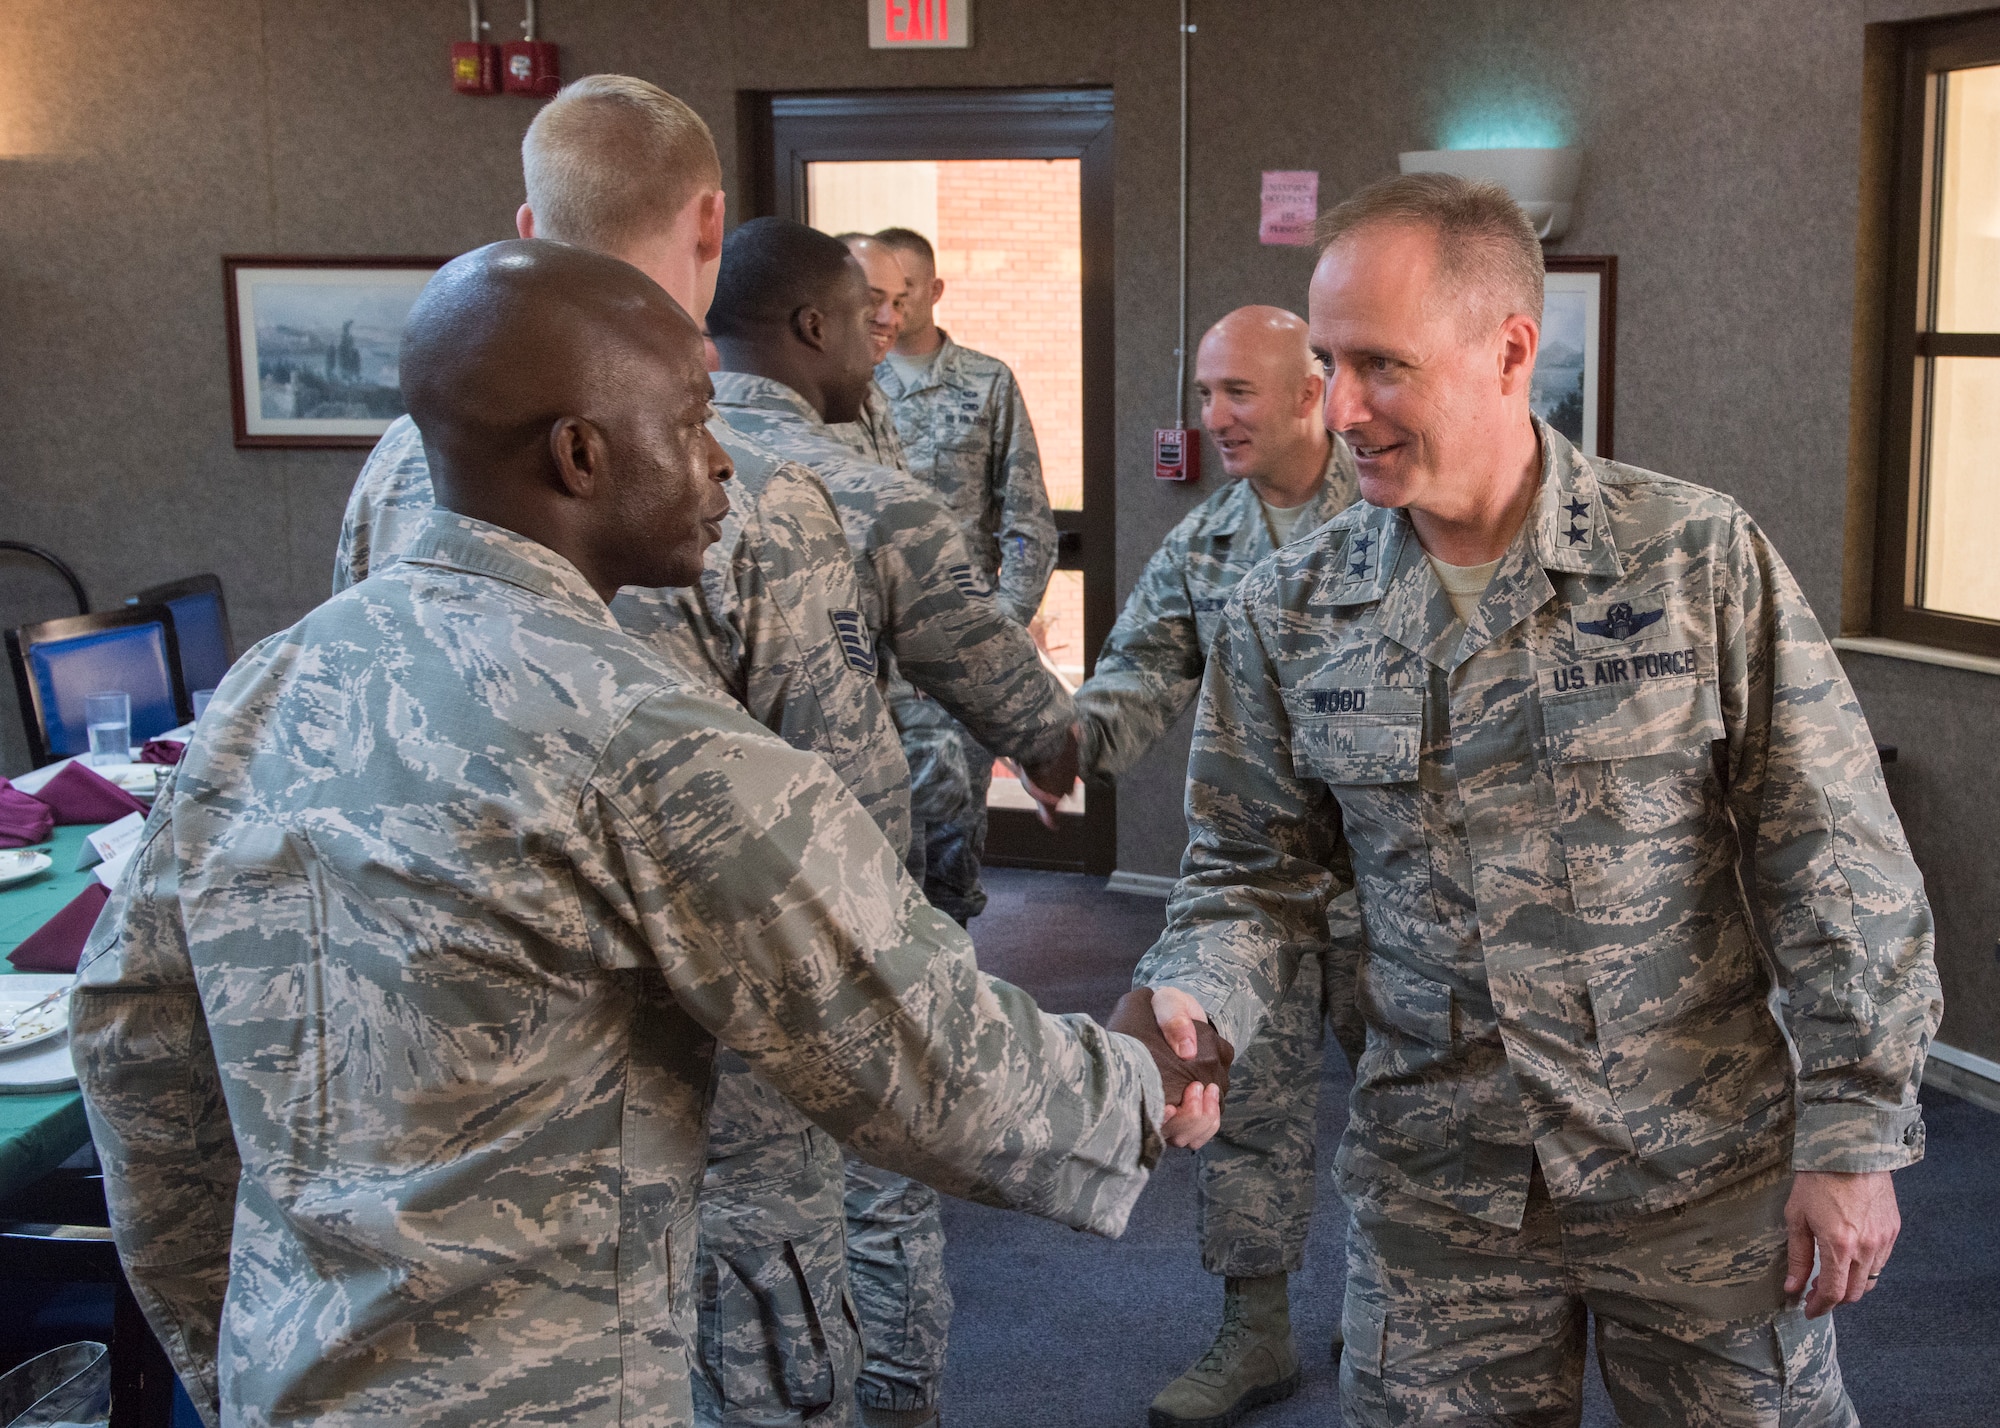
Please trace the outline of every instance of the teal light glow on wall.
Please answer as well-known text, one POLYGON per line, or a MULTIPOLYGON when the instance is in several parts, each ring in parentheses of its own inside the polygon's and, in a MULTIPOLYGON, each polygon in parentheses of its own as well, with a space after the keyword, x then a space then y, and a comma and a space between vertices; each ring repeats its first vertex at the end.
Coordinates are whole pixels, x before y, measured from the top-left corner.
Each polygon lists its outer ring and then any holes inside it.
POLYGON ((1441 126, 1440 147, 1446 150, 1505 148, 1563 148, 1573 143, 1573 126, 1561 106, 1550 98, 1526 93, 1471 95, 1460 100, 1454 111, 1446 116, 1441 126))

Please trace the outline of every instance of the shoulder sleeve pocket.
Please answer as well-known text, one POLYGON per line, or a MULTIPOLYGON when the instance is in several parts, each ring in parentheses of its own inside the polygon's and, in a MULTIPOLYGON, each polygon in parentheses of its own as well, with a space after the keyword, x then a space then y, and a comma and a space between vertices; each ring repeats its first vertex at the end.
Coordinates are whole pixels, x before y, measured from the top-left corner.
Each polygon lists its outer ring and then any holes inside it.
POLYGON ((1422 741, 1423 691, 1419 689, 1363 686, 1319 689, 1303 688, 1292 691, 1293 753, 1297 769, 1330 785, 1374 785, 1417 782, 1422 741))

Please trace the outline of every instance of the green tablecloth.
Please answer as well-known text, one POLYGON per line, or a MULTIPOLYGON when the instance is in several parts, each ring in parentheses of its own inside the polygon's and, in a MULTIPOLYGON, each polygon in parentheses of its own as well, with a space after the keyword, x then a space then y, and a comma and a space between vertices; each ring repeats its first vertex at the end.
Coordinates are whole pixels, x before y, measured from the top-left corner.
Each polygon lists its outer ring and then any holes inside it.
MULTIPOLYGON (((51 1093, 17 1094, 0 1093, 0 1196, 13 1193, 48 1173, 89 1141, 81 1097, 75 1090, 51 1093)), ((72 871, 86 835, 98 825, 57 828, 51 841, 37 846, 53 858, 52 870, 34 879, 0 890, 0 975, 15 971, 4 957, 80 893, 94 874, 72 871)))

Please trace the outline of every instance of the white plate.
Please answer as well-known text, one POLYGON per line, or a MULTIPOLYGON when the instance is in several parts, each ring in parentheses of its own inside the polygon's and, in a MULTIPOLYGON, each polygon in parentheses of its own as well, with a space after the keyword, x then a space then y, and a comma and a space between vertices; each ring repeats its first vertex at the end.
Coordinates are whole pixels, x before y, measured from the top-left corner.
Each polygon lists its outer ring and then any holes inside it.
POLYGON ((11 1065, 16 1053, 41 1045, 66 1034, 69 1017, 67 988, 74 978, 57 975, 34 977, 34 985, 16 985, 30 981, 25 975, 0 978, 0 1026, 5 1026, 23 1010, 53 990, 62 989, 65 994, 31 1014, 12 1032, 0 1038, 0 1054, 11 1065))
POLYGON ((59 1033, 59 1039, 19 1055, 0 1056, 0 1093, 28 1093, 60 1091, 74 1088, 77 1083, 66 1035, 59 1033))
POLYGON ((48 854, 29 850, 0 850, 0 888, 27 880, 50 868, 52 861, 48 854))

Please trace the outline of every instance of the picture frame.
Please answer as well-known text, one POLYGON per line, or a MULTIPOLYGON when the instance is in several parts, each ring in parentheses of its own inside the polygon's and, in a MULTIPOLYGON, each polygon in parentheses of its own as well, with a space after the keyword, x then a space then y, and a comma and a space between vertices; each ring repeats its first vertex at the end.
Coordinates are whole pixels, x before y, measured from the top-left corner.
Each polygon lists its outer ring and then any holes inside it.
POLYGON ((403 408, 397 384, 396 359, 402 326, 419 291, 450 258, 425 256, 361 257, 230 255, 222 258, 235 446, 245 448, 371 448, 403 408))
POLYGON ((1617 258, 1611 255, 1546 255, 1545 260, 1545 294, 1541 348, 1530 394, 1534 413, 1569 438, 1586 455, 1611 460, 1613 449, 1617 258))

